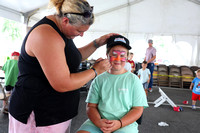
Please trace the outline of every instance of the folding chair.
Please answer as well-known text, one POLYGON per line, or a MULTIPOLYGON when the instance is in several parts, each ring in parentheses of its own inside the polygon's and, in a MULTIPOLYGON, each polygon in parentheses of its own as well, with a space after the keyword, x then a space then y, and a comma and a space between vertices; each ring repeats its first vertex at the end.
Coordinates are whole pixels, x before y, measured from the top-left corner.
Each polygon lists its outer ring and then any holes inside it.
POLYGON ((181 76, 181 72, 179 67, 174 65, 171 65, 169 68, 169 76, 170 74, 169 79, 169 87, 177 87, 181 88, 182 87, 181 76))
POLYGON ((160 64, 158 67, 158 81, 157 79, 158 83, 158 86, 163 86, 168 87, 169 86, 169 82, 168 73, 169 75, 168 71, 168 67, 166 65, 160 64))
POLYGON ((159 92, 161 95, 158 99, 154 101, 154 105, 155 103, 154 107, 158 107, 165 102, 167 102, 173 107, 177 107, 177 105, 164 93, 161 88, 159 88, 159 92))
POLYGON ((189 88, 190 85, 194 77, 193 71, 187 66, 181 66, 181 70, 182 82, 182 88, 189 88))

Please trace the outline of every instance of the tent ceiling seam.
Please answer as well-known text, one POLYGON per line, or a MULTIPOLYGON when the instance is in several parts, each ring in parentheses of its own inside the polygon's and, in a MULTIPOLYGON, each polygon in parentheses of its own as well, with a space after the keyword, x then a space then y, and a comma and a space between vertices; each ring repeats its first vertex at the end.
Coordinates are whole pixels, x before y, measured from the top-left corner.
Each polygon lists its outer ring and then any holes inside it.
POLYGON ((24 15, 22 13, 7 7, 1 6, 0 4, 0 9, 4 10, 8 12, 13 13, 17 15, 24 15))
POLYGON ((200 1, 196 0, 187 0, 194 3, 200 5, 200 1))
POLYGON ((96 13, 95 15, 96 17, 99 16, 106 14, 113 11, 118 10, 122 8, 136 4, 141 2, 145 0, 136 0, 132 2, 131 2, 118 6, 111 8, 107 10, 103 11, 99 13, 96 13))
POLYGON ((127 0, 128 5, 127 12, 128 12, 127 15, 127 32, 131 31, 130 30, 130 2, 131 1, 127 0))

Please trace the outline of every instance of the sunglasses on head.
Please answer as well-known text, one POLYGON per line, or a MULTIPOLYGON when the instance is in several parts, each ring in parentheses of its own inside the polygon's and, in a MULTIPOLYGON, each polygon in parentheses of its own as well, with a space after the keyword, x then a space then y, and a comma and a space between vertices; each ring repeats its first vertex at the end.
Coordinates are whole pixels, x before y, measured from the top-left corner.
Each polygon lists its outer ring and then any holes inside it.
POLYGON ((86 18, 92 17, 91 16, 93 12, 93 6, 91 6, 91 10, 87 11, 86 11, 83 13, 75 13, 71 12, 67 13, 64 13, 64 15, 71 14, 80 15, 86 18))

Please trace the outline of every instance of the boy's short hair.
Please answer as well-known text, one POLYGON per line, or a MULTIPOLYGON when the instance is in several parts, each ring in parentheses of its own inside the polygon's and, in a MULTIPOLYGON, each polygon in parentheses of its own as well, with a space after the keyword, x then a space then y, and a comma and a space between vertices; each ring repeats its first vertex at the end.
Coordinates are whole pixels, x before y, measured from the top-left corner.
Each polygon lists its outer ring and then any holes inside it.
POLYGON ((196 73, 200 73, 200 69, 199 68, 196 72, 196 73))
POLYGON ((133 52, 130 52, 129 55, 133 55, 133 52))
POLYGON ((144 61, 141 63, 146 64, 147 64, 147 61, 144 61))

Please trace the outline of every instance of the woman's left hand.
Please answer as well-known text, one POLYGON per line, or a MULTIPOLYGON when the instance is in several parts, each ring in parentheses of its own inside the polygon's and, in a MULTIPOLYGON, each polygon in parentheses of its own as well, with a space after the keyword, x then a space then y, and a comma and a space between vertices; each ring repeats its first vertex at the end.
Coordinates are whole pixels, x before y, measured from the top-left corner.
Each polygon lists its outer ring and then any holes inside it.
POLYGON ((116 33, 110 33, 105 35, 104 35, 97 39, 96 40, 97 45, 102 46, 106 44, 107 43, 107 39, 114 35, 120 35, 116 33))

